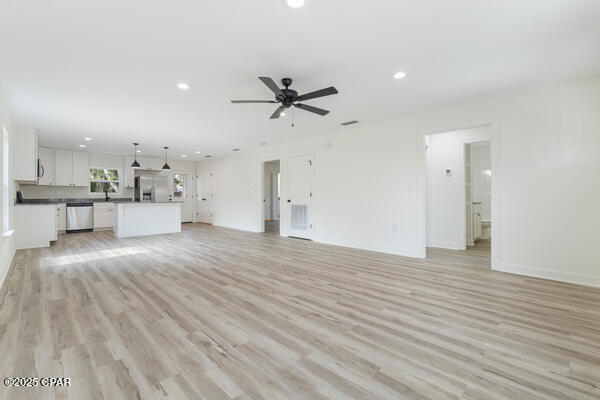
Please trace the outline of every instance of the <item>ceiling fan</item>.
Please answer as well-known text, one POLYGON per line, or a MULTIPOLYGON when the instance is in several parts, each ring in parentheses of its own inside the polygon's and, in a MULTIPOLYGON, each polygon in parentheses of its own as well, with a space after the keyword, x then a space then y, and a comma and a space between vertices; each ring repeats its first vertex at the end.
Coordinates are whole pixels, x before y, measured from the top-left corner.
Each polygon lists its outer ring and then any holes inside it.
POLYGON ((281 103, 269 119, 278 119, 284 110, 293 106, 299 109, 311 112, 323 116, 327 115, 329 111, 298 102, 300 102, 339 93, 334 87, 330 87, 301 95, 295 90, 288 88, 292 83, 292 79, 288 78, 282 79, 283 88, 279 88, 275 82, 270 77, 258 77, 275 95, 275 100, 231 100, 233 104, 246 103, 281 103))

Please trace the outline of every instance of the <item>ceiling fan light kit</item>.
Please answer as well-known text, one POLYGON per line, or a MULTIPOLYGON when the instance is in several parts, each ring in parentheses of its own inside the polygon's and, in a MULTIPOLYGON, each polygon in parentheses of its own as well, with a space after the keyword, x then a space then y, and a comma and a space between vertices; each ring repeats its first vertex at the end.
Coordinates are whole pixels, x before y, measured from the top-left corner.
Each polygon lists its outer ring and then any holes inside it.
POLYGON ((300 102, 331 95, 339 93, 334 86, 300 95, 296 90, 290 89, 292 82, 291 78, 282 78, 283 88, 279 88, 272 78, 268 77, 258 77, 275 95, 275 100, 231 100, 233 104, 252 103, 262 103, 281 104, 270 117, 270 119, 277 119, 282 116, 287 108, 293 107, 323 116, 327 115, 330 111, 305 104, 300 102))

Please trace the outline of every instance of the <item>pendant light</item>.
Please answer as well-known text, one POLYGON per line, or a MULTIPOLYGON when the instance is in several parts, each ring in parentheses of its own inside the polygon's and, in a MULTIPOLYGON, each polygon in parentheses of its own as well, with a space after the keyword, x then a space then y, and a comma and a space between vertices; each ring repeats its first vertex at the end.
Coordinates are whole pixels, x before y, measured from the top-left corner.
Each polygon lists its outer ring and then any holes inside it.
POLYGON ((164 170, 170 170, 170 167, 167 162, 167 152, 169 147, 166 146, 164 147, 165 151, 165 163, 162 168, 164 170))
POLYGON ((138 143, 133 143, 134 147, 134 161, 131 165, 132 168, 140 168, 140 164, 137 161, 137 146, 140 144, 138 143))

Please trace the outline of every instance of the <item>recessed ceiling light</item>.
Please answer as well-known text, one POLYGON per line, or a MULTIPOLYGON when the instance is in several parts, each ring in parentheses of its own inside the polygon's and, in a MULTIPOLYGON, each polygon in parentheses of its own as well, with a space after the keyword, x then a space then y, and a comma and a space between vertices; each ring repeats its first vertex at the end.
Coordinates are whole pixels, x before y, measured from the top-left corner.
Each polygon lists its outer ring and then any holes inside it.
POLYGON ((139 150, 136 150, 137 153, 141 153, 143 151, 139 150))
POLYGON ((87 146, 84 144, 80 144, 79 146, 80 148, 84 148, 87 146))
POLYGON ((181 158, 187 158, 187 155, 181 155, 181 158))
POLYGON ((88 137, 85 137, 84 140, 87 141, 92 141, 92 138, 88 137))
POLYGON ((181 90, 188 90, 190 88, 188 84, 184 82, 179 82, 177 85, 177 87, 181 90))
POLYGON ((269 143, 266 142, 263 142, 262 141, 261 146, 265 146, 269 143))
POLYGON ((287 5, 292 8, 299 8, 303 6, 305 2, 305 0, 286 0, 287 5))
POLYGON ((401 71, 397 71, 393 76, 393 78, 399 80, 399 79, 403 79, 406 75, 406 73, 401 71))
POLYGON ((287 114, 285 112, 281 112, 280 116, 286 116, 287 114))
POLYGON ((201 154, 201 151, 195 151, 195 154, 201 154))

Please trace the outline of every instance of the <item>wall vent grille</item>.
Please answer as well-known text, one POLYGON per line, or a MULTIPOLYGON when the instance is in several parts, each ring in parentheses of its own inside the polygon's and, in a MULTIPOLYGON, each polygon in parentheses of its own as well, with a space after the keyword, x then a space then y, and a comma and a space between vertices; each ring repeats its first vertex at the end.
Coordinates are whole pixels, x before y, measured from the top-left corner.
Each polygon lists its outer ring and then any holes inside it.
POLYGON ((308 230, 308 205, 299 205, 293 204, 291 207, 291 229, 298 230, 308 230))

